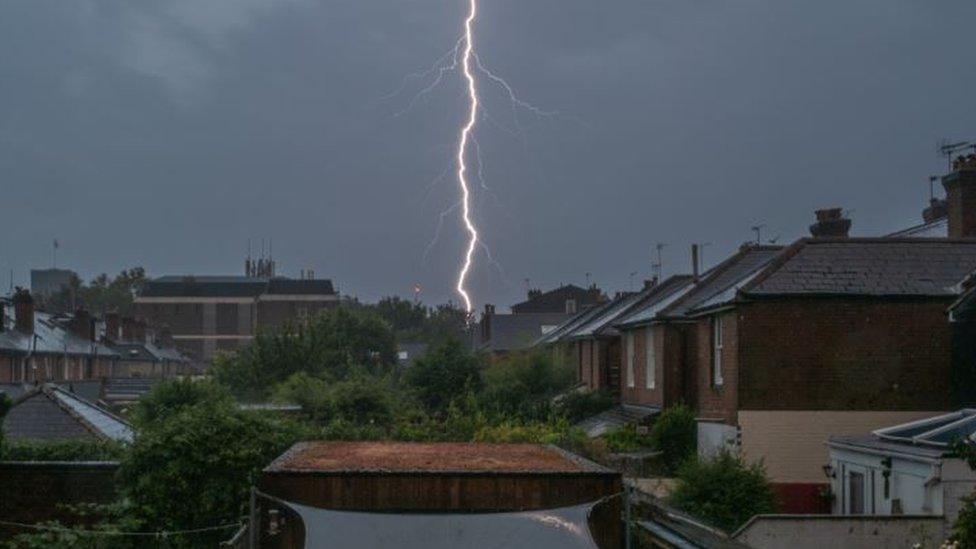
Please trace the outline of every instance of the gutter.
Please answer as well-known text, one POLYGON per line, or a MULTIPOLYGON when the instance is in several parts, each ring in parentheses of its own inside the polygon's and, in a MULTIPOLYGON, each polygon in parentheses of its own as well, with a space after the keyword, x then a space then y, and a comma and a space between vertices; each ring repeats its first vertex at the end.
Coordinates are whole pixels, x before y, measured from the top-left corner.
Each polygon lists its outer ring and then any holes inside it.
POLYGON ((941 465, 943 458, 931 458, 895 451, 888 451, 834 441, 827 441, 827 447, 836 448, 864 453, 877 456, 887 457, 889 456, 912 461, 933 465, 941 465))

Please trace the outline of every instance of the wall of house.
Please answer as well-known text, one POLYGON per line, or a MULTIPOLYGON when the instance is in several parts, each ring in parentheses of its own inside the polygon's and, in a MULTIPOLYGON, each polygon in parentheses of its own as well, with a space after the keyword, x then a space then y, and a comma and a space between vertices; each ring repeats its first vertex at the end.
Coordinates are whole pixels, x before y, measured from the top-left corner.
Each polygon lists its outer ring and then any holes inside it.
POLYGON ((947 410, 950 406, 949 388, 951 340, 946 313, 947 301, 915 301, 828 299, 759 300, 738 307, 739 371, 739 403, 744 410, 947 410))
POLYGON ((698 418, 719 419, 731 425, 735 425, 738 400, 738 347, 738 319, 733 312, 722 312, 699 319, 688 329, 691 334, 689 345, 689 367, 694 369, 694 404, 698 418), (717 385, 713 371, 713 322, 722 322, 723 327, 722 372, 722 383, 717 385))
POLYGON ((833 435, 863 435, 877 429, 930 417, 939 413, 931 411, 794 411, 740 410, 738 414, 742 454, 748 461, 763 460, 770 480, 781 483, 827 483, 822 467, 828 462, 827 439, 833 435))
POLYGON ((627 404, 664 407, 665 384, 662 360, 664 344, 664 330, 660 327, 640 327, 627 330, 622 332, 623 350, 621 354, 621 402, 627 404), (653 341, 656 360, 656 370, 653 377, 653 388, 648 388, 647 383, 648 376, 647 343, 649 338, 653 341), (632 337, 634 342, 633 387, 628 385, 627 344, 627 337, 632 337))
POLYGON ((111 357, 91 357, 83 355, 43 354, 36 354, 29 360, 22 356, 0 356, 0 382, 41 381, 65 381, 93 379, 112 375, 115 359, 111 357))

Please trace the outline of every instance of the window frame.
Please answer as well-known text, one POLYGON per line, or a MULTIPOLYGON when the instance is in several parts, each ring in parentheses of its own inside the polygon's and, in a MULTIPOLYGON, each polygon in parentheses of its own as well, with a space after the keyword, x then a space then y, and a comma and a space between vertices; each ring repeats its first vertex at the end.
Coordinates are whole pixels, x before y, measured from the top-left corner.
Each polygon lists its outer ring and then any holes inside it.
POLYGON ((626 379, 627 388, 636 388, 636 374, 635 370, 636 354, 635 334, 633 330, 628 330, 626 333, 625 343, 626 379))
POLYGON ((645 362, 644 366, 645 374, 645 389, 652 390, 656 388, 657 353, 655 344, 653 327, 649 325, 645 331, 645 362))

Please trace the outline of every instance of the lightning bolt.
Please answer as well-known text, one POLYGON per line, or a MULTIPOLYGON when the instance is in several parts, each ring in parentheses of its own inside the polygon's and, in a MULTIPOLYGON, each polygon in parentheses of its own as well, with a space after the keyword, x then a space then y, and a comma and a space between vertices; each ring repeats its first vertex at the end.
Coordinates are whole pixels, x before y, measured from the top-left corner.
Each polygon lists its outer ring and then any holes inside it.
POLYGON ((471 219, 470 192, 467 176, 466 153, 471 135, 477 123, 479 102, 477 90, 477 82, 471 69, 474 48, 472 27, 477 15, 477 0, 469 0, 469 13, 464 22, 464 44, 462 60, 462 69, 467 85, 469 104, 469 114, 466 123, 462 126, 457 151, 457 177, 461 192, 462 220, 469 237, 463 263, 458 274, 456 290, 464 302, 466 311, 469 315, 473 314, 473 304, 466 286, 466 281, 472 265, 473 255, 479 241, 478 231, 471 219))

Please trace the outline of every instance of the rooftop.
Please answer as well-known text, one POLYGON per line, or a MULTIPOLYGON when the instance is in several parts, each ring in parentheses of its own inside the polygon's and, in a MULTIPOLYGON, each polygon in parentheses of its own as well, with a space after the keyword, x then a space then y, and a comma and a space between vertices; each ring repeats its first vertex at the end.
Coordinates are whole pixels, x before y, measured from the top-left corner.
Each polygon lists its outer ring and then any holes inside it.
POLYGON ((238 276, 175 276, 169 275, 156 278, 147 282, 141 292, 140 297, 255 297, 266 294, 287 295, 335 295, 335 290, 330 279, 304 279, 270 278, 238 276))
POLYGON ((23 394, 16 401, 2 423, 4 432, 11 439, 34 440, 99 439, 121 442, 132 442, 134 434, 130 425, 120 418, 87 400, 54 384, 45 384, 23 394))
POLYGON ((47 313, 35 312, 34 334, 30 334, 14 329, 15 315, 12 307, 0 301, 0 307, 6 306, 7 310, 3 317, 4 326, 0 336, 0 353, 18 354, 37 353, 77 355, 117 357, 118 353, 105 344, 93 342, 85 338, 80 337, 68 330, 58 319, 47 313))
POLYGON ((658 285, 659 290, 650 298, 643 301, 626 314, 621 316, 615 323, 619 326, 634 326, 649 322, 661 311, 668 307, 694 287, 693 277, 689 275, 676 275, 670 277, 658 285))
POLYGON ((845 295, 949 297, 959 295, 961 282, 976 266, 976 239, 870 238, 850 238, 846 239, 802 239, 796 243, 754 280, 743 288, 743 294, 754 297, 784 295, 845 295))
POLYGON ((362 472, 389 473, 576 473, 603 471, 599 467, 574 457, 554 447, 534 444, 444 443, 364 442, 328 442, 300 442, 268 466, 265 472, 315 472, 338 473, 362 472))
POLYGON ((564 313, 522 313, 518 314, 492 314, 483 319, 482 324, 487 320, 490 324, 490 332, 488 341, 481 341, 483 325, 479 324, 479 328, 473 331, 477 340, 477 348, 493 351, 510 351, 529 347, 535 340, 564 323, 571 316, 564 313))

